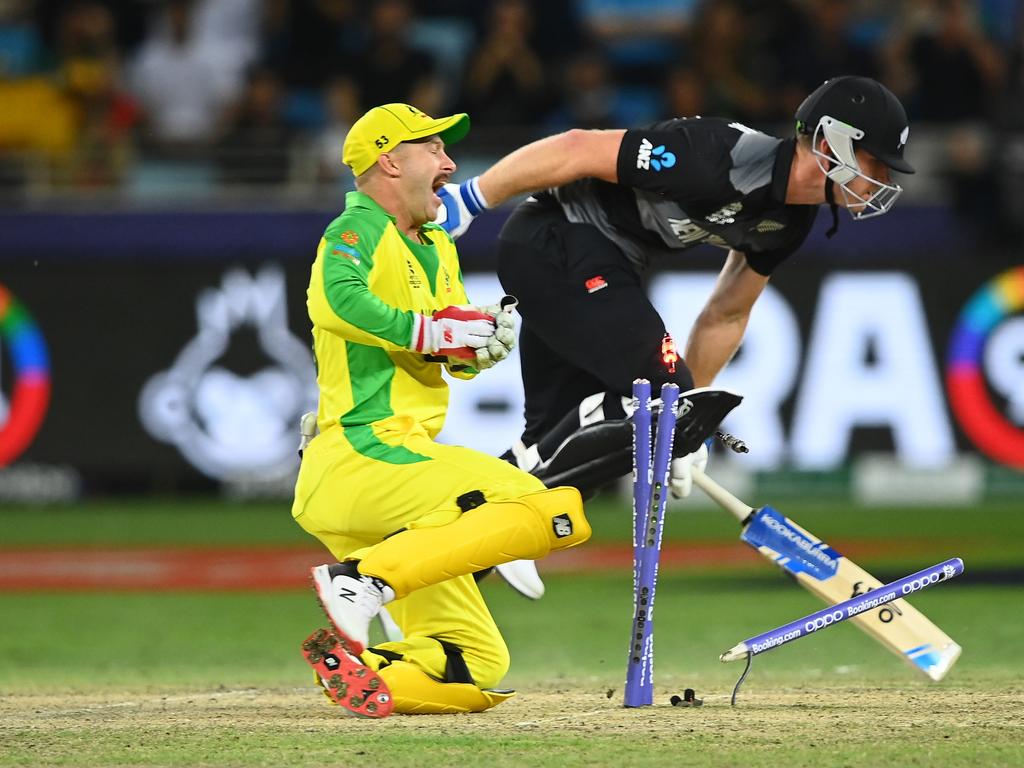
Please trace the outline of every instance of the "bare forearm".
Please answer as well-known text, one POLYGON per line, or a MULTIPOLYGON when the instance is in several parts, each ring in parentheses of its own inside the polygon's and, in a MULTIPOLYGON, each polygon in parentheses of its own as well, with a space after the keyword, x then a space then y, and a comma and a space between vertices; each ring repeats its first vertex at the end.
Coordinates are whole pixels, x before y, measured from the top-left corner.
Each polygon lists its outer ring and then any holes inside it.
POLYGON ((710 386, 718 374, 735 354, 742 340, 747 323, 748 315, 730 318, 715 318, 705 311, 698 318, 688 338, 684 354, 684 359, 692 374, 695 387, 710 386))
POLYGON ((575 129, 528 144, 504 157, 479 177, 479 186, 489 206, 496 206, 517 195, 554 187, 591 176, 613 182, 617 180, 616 163, 618 148, 624 131, 586 131, 575 129))
POLYGON ((721 370, 735 354, 743 337, 754 304, 768 282, 768 277, 757 273, 750 268, 743 253, 731 249, 707 303, 698 317, 690 334, 684 354, 684 359, 692 373, 695 386, 710 386, 721 370))

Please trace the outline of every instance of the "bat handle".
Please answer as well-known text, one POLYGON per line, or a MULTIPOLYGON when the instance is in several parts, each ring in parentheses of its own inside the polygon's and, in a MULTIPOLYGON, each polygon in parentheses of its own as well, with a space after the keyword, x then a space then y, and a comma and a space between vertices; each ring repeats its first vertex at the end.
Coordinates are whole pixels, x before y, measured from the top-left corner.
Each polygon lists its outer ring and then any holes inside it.
POLYGON ((707 496, 724 509, 734 515, 736 519, 742 523, 747 519, 754 510, 748 505, 730 493, 697 467, 692 467, 692 473, 693 481, 707 496))

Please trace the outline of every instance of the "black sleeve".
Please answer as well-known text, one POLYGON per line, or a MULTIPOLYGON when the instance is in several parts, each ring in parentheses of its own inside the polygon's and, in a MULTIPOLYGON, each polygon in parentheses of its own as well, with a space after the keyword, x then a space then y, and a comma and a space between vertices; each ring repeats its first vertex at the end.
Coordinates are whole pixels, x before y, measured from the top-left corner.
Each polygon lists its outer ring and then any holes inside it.
POLYGON ((776 267, 790 255, 794 251, 786 249, 762 253, 753 253, 745 252, 744 255, 747 263, 753 271, 763 276, 770 276, 776 267))
POLYGON ((618 184, 658 193, 682 203, 688 200, 703 200, 734 192, 728 182, 731 163, 730 148, 718 133, 696 125, 696 120, 671 120, 646 128, 627 130, 620 145, 617 161, 618 184))
POLYGON ((805 206, 787 206, 787 210, 798 209, 800 218, 794 225, 792 238, 786 244, 768 251, 759 252, 743 251, 747 263, 754 271, 763 276, 770 276, 775 269, 787 258, 800 248, 807 237, 816 219, 819 206, 813 205, 805 206))

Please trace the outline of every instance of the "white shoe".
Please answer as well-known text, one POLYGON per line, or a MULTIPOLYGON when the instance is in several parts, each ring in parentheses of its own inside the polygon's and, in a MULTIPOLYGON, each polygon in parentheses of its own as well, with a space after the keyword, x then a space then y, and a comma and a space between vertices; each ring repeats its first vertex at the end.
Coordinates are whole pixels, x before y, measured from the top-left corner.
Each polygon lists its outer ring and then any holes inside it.
POLYGON ((382 606, 377 616, 379 622, 382 630, 387 641, 392 642, 397 642, 404 639, 404 634, 402 630, 393 618, 387 608, 382 606))
POLYGON ((351 562, 317 566, 311 569, 312 580, 320 603, 335 629, 342 643, 351 654, 358 655, 367 647, 370 622, 379 612, 383 603, 393 598, 394 594, 390 587, 380 588, 372 577, 357 574, 351 562))
POLYGON ((523 596, 533 600, 539 599, 544 595, 545 587, 537 571, 535 561, 531 560, 516 560, 496 566, 495 569, 502 578, 516 591, 523 596))

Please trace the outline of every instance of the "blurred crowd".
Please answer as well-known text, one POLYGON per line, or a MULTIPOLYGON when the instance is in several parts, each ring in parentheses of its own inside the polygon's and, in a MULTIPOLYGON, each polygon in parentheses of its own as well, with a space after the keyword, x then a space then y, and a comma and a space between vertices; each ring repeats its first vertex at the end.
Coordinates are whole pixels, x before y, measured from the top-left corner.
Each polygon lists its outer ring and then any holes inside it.
MULTIPOLYGON (((759 128, 790 131, 793 112, 805 94, 829 76, 844 73, 869 74, 887 83, 906 103, 915 128, 939 127, 938 139, 920 145, 926 161, 957 180, 956 190, 966 190, 991 171, 996 146, 1005 146, 1005 134, 1024 126, 1021 0, 563 0, 90 0, 0 0, 0 185, 8 189, 126 187, 141 195, 183 179, 223 187, 349 184, 338 156, 347 127, 369 106, 392 101, 412 102, 431 114, 469 111, 475 128, 463 152, 491 158, 527 140, 568 127, 624 127, 663 117, 702 114, 727 115, 759 128)), ((967 194, 965 205, 984 204, 967 194)))

